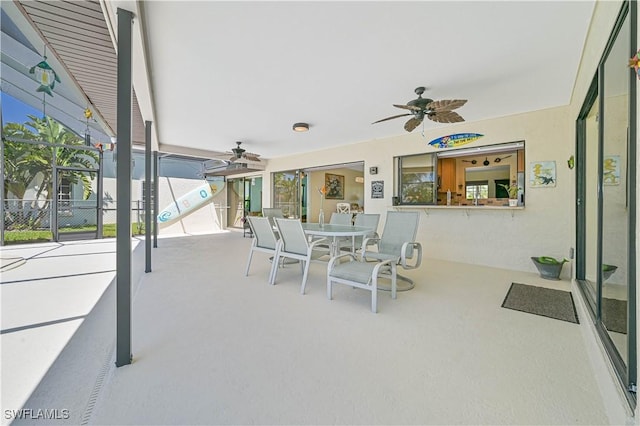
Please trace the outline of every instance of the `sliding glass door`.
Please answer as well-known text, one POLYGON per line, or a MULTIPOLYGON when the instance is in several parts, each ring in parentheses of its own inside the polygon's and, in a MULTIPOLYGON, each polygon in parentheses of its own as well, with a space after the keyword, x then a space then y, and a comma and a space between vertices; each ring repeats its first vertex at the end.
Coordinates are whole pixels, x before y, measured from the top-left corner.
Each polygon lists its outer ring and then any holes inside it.
POLYGON ((577 262, 576 267, 577 279, 590 309, 597 329, 631 405, 635 406, 636 374, 636 318, 635 245, 636 185, 636 124, 635 101, 636 81, 635 72, 626 65, 635 50, 636 28, 634 2, 624 4, 577 122, 577 262))

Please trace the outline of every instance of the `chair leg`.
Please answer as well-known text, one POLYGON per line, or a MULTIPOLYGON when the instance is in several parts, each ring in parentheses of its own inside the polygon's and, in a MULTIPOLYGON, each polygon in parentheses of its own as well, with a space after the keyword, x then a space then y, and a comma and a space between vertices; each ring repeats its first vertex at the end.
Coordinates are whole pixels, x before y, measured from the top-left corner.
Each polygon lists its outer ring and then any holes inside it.
POLYGON ((305 290, 308 273, 310 261, 310 255, 309 255, 306 260, 300 262, 304 262, 304 269, 301 287, 301 294, 303 295, 305 294, 305 290))
POLYGON ((374 275, 372 280, 371 287, 371 310, 373 313, 377 313, 377 283, 378 279, 377 275, 374 275))
POLYGON ((328 273, 327 278, 327 296, 329 300, 332 300, 332 282, 331 278, 328 273))
POLYGON ((248 274, 250 266, 252 260, 253 252, 255 251, 251 250, 250 251, 246 268, 245 275, 246 276, 248 276, 248 274))
POLYGON ((391 295, 392 299, 396 299, 397 297, 397 266, 394 262, 391 265, 391 295))
POLYGON ((271 271, 269 279, 269 284, 274 285, 277 273, 278 267, 278 263, 280 258, 280 254, 278 249, 275 254, 272 262, 271 271))

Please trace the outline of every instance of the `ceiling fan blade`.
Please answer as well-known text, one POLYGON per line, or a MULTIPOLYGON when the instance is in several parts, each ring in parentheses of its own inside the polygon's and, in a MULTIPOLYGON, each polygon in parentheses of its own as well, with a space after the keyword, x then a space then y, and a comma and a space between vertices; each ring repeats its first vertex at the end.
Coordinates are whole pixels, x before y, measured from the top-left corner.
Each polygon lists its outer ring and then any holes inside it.
POLYGON ((422 118, 415 118, 415 117, 410 119, 405 123, 404 128, 407 132, 410 132, 414 130, 423 120, 422 118))
POLYGON ((412 115, 411 113, 406 113, 408 114, 402 114, 389 117, 373 122, 372 124, 374 124, 385 121, 401 117, 405 116, 412 115))
POLYGON ((436 111, 436 112, 456 109, 466 104, 467 100, 461 100, 457 99, 455 100, 443 100, 433 101, 426 105, 426 108, 436 111))
POLYGON ((452 111, 445 110, 443 111, 438 111, 428 114, 428 118, 433 121, 441 123, 452 123, 461 122, 465 121, 460 115, 452 111))
POLYGON ((414 111, 419 111, 423 108, 413 105, 405 105, 393 104, 393 106, 398 108, 411 110, 414 111))
POLYGON ((246 153, 243 153, 242 157, 250 161, 254 161, 257 162, 261 161, 258 154, 248 152, 244 152, 246 153))

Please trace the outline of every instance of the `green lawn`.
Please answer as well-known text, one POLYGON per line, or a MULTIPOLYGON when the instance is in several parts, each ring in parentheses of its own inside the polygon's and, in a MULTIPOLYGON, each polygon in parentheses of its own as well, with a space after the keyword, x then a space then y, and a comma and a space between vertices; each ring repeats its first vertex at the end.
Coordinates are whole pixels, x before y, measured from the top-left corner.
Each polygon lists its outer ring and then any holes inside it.
MULTIPOLYGON (((8 245, 13 244, 19 244, 39 242, 46 242, 52 240, 52 232, 48 230, 16 230, 14 231, 5 231, 4 235, 5 239, 4 243, 8 245)), ((59 233, 89 231, 95 231, 97 226, 77 226, 75 227, 67 227, 59 229, 59 233)), ((107 238, 116 236, 116 224, 103 224, 103 237, 107 238)), ((139 229, 138 224, 132 224, 132 235, 143 235, 145 231, 143 224, 139 229)))

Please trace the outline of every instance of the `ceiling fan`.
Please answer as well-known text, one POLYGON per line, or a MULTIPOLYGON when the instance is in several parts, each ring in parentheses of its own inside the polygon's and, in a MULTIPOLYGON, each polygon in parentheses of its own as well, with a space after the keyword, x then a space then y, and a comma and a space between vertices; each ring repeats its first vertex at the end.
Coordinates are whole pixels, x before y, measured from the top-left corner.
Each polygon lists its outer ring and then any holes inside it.
POLYGON ((373 124, 405 116, 414 115, 405 123, 404 128, 407 132, 411 132, 421 123, 425 117, 433 121, 443 123, 455 123, 465 121, 460 115, 452 110, 463 106, 468 100, 439 100, 435 101, 428 98, 422 98, 422 95, 426 89, 423 87, 419 87, 414 90, 419 97, 410 101, 405 105, 395 104, 392 106, 410 111, 409 113, 392 116, 374 122, 373 124))
POLYGON ((241 147, 242 142, 236 141, 237 147, 233 148, 231 152, 226 152, 232 156, 226 161, 234 162, 240 160, 246 160, 256 162, 260 162, 259 154, 251 153, 242 148, 241 147))

